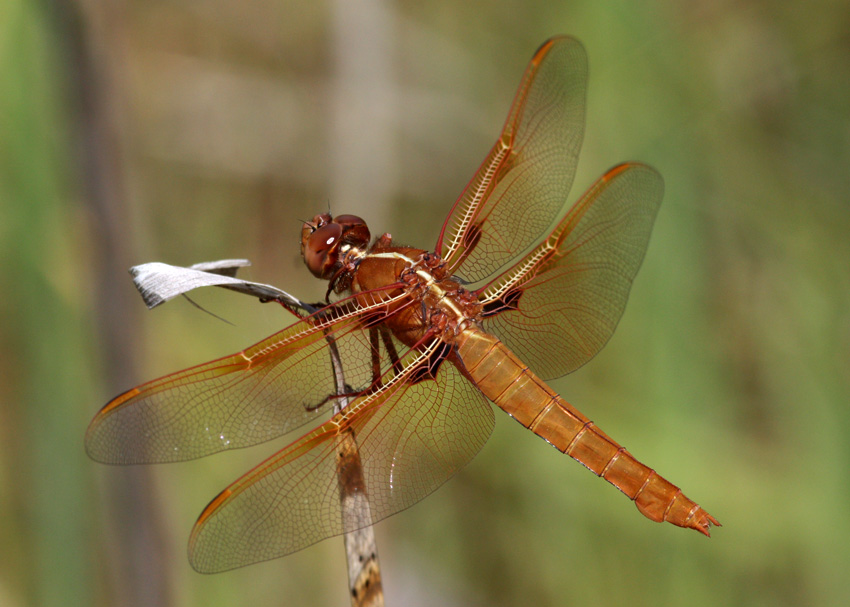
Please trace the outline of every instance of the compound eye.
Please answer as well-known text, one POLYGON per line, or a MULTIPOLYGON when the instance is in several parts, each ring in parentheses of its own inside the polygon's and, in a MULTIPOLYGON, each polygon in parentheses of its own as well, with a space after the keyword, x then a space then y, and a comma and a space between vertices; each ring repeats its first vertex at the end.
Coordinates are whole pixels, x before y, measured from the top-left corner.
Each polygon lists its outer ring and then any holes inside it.
POLYGON ((316 215, 311 221, 304 221, 301 232, 301 249, 302 257, 306 257, 306 249, 311 235, 319 229, 328 224, 332 219, 328 213, 316 215))
POLYGON ((367 246, 370 240, 370 233, 367 224, 361 217, 354 215, 339 215, 333 219, 334 223, 342 225, 344 229, 344 233, 343 237, 346 243, 358 248, 363 248, 367 246))
POLYGON ((329 223, 314 229, 307 240, 304 252, 304 257, 307 267, 315 276, 322 278, 335 266, 338 256, 337 252, 343 229, 339 224, 329 223))
POLYGON ((342 225, 352 226, 361 225, 366 225, 366 222, 360 217, 355 215, 345 214, 334 217, 333 221, 342 225))

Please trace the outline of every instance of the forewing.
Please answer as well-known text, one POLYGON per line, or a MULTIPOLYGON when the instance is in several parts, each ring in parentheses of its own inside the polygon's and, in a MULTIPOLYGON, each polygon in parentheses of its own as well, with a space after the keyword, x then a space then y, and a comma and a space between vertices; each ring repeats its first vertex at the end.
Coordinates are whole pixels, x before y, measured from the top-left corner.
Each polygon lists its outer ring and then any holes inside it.
POLYGON ((546 380, 572 372, 596 355, 612 335, 623 313, 632 283, 645 254, 653 224, 663 196, 663 180, 655 170, 645 165, 630 163, 613 168, 595 183, 574 206, 545 241, 515 265, 478 292, 485 309, 485 327, 494 333, 536 373, 546 380))
POLYGON ((325 309, 322 314, 309 317, 241 352, 148 382, 120 395, 104 406, 91 422, 86 435, 86 450, 93 459, 107 463, 124 464, 181 461, 200 457, 224 450, 249 446, 275 438, 329 411, 336 393, 326 335, 332 335, 341 353, 348 383, 355 390, 367 388, 373 379, 369 339, 361 321, 366 315, 378 318, 386 308, 386 302, 362 307, 349 297, 325 309))
POLYGON ((209 573, 231 569, 292 553, 320 540, 371 524, 413 505, 439 487, 470 460, 486 442, 494 423, 492 408, 484 396, 450 363, 441 364, 435 378, 412 383, 428 362, 429 353, 409 351, 402 358, 403 369, 396 375, 391 369, 385 374, 383 387, 372 394, 361 396, 340 414, 287 447, 232 484, 209 505, 197 522, 189 543, 190 560, 197 571, 209 573), (340 469, 340 445, 352 431, 356 440, 365 483, 360 487, 348 485, 346 493, 341 490, 340 476, 348 477, 350 471, 340 469))
POLYGON ((459 275, 471 283, 485 279, 539 239, 565 203, 573 182, 584 131, 587 72, 587 61, 584 49, 577 40, 565 36, 551 39, 538 49, 526 70, 500 137, 473 178, 456 202, 443 227, 436 249, 447 263, 451 273, 459 275))

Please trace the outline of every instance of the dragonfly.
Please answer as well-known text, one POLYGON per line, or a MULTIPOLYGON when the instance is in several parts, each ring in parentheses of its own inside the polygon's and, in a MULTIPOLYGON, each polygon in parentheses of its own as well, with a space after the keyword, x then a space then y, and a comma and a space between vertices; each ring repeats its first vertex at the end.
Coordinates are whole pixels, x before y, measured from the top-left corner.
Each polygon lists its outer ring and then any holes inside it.
POLYGON ((670 482, 641 462, 545 383, 572 372, 593 358, 611 337, 623 313, 633 280, 642 262, 663 194, 663 181, 657 170, 637 162, 619 164, 603 174, 571 207, 566 203, 574 180, 585 123, 587 57, 581 42, 565 35, 547 40, 531 58, 497 141, 450 210, 432 251, 397 244, 388 232, 373 239, 365 220, 355 215, 320 214, 301 226, 301 251, 309 271, 329 283, 327 299, 315 313, 298 313, 297 322, 243 351, 142 384, 114 398, 97 413, 86 433, 87 453, 96 460, 117 465, 182 461, 269 441, 313 421, 314 428, 236 480, 209 503, 196 522, 189 540, 189 561, 198 572, 223 571, 290 554, 326 538, 351 531, 358 518, 346 516, 340 480, 339 437, 354 437, 363 474, 351 491, 367 499, 375 522, 422 501, 466 465, 485 444, 496 422, 492 402, 525 427, 623 492, 648 519, 697 530, 707 536, 718 521, 670 482), (337 356, 346 379, 342 391, 330 360, 337 356))

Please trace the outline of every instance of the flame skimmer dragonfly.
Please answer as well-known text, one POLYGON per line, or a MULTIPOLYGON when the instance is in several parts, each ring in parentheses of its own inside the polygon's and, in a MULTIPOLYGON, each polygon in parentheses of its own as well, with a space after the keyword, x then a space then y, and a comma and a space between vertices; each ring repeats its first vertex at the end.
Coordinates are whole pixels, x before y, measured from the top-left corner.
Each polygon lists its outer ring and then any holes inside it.
POLYGON ((242 352, 147 382, 114 398, 93 419, 86 435, 87 452, 96 460, 121 464, 181 461, 264 442, 333 411, 339 399, 328 351, 337 349, 349 388, 347 406, 234 482, 207 506, 192 531, 189 549, 191 563, 198 571, 216 572, 282 556, 349 529, 341 510, 336 438, 350 432, 359 447, 364 483, 354 489, 366 495, 374 522, 405 509, 434 491, 475 456, 495 426, 491 400, 524 426, 624 492, 647 518, 697 530, 706 535, 718 521, 649 467, 645 466, 543 382, 575 370, 593 357, 610 338, 624 310, 630 288, 644 255, 664 190, 660 174, 646 165, 626 162, 609 170, 564 214, 563 209, 574 178, 584 127, 587 72, 584 48, 572 38, 558 36, 538 49, 526 70, 501 135, 449 213, 433 252, 397 245, 387 233, 372 241, 364 220, 352 215, 319 215, 302 227, 302 253, 308 268, 342 298, 242 352))

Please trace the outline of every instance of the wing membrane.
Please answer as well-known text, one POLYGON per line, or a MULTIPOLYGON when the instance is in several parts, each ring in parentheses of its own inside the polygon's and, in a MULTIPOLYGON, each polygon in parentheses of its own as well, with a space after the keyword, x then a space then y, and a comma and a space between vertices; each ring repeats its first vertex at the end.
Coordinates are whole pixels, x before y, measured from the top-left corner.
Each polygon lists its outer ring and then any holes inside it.
POLYGON ((587 72, 586 54, 581 44, 573 38, 559 37, 547 41, 535 54, 526 71, 500 136, 476 174, 456 202, 443 227, 436 250, 448 264, 451 273, 458 274, 471 283, 483 280, 530 246, 543 234, 565 202, 573 182, 584 131, 587 72))
POLYGON ((641 164, 631 163, 614 167, 594 184, 571 209, 547 239, 516 264, 479 291, 479 298, 485 305, 485 327, 498 336, 542 378, 551 379, 573 371, 593 357, 607 343, 622 315, 632 283, 644 256, 656 214, 663 196, 663 180, 653 168, 641 164))
POLYGON ((423 364, 427 366, 431 352, 408 351, 401 359, 402 367, 397 373, 391 369, 384 374, 382 388, 352 402, 349 408, 287 447, 232 484, 209 505, 196 524, 189 543, 190 561, 198 571, 212 573, 282 556, 326 538, 376 522, 410 506, 434 491, 474 456, 487 440, 494 424, 493 412, 486 399, 451 363, 441 365, 434 378, 413 383, 423 364), (339 478, 339 441, 351 433, 356 437, 363 469, 364 486, 355 489, 355 501, 342 501, 339 478), (362 503, 367 498, 372 520, 363 516, 362 503))
POLYGON ((368 387, 374 377, 369 354, 371 345, 361 322, 365 315, 380 315, 388 303, 376 297, 373 305, 359 306, 354 298, 347 298, 279 332, 241 352, 147 382, 113 399, 92 420, 86 435, 86 448, 91 458, 108 463, 150 463, 189 460, 225 450, 253 445, 275 438, 329 411, 329 397, 336 392, 325 335, 332 334, 343 359, 346 381, 357 390, 368 387))

